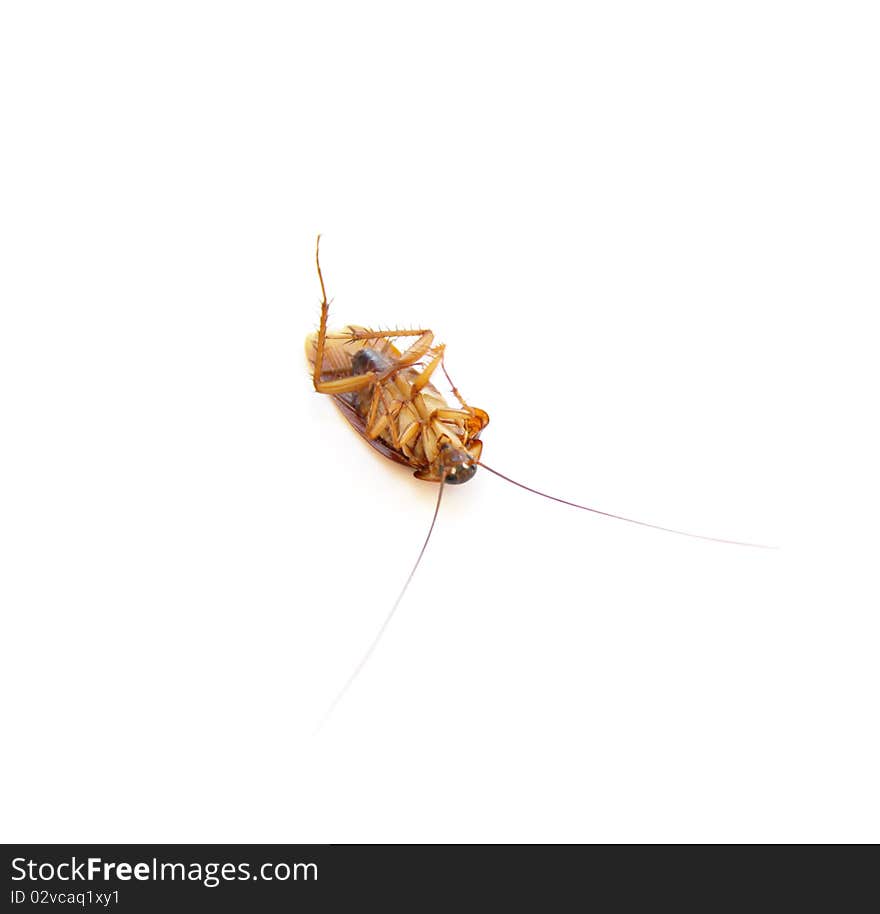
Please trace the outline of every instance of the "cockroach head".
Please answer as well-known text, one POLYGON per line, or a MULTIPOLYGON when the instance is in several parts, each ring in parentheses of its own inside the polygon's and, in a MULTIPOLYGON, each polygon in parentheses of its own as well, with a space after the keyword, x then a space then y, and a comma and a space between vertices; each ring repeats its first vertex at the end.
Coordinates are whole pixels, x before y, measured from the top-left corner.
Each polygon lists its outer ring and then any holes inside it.
POLYGON ((438 462, 440 471, 446 484, 457 485, 469 481, 476 473, 477 465, 472 455, 463 449, 459 449, 448 443, 444 443, 439 450, 438 462))

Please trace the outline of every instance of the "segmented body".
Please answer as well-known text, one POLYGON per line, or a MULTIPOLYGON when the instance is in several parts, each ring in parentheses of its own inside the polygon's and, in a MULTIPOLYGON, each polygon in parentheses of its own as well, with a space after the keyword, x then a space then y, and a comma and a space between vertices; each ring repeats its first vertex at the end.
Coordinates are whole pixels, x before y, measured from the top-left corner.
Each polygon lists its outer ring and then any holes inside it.
POLYGON ((413 468, 418 478, 431 481, 463 482, 472 477, 483 447, 479 435, 490 419, 484 411, 468 405, 452 387, 460 405, 453 408, 429 379, 443 359, 443 346, 432 347, 433 335, 430 331, 374 331, 358 326, 350 326, 340 331, 326 331, 326 302, 322 306, 321 329, 306 338, 306 354, 311 366, 316 390, 331 395, 339 409, 356 431, 385 456, 413 468), (407 350, 400 351, 393 341, 401 337, 418 337, 407 350), (315 365, 321 351, 321 366, 315 365))

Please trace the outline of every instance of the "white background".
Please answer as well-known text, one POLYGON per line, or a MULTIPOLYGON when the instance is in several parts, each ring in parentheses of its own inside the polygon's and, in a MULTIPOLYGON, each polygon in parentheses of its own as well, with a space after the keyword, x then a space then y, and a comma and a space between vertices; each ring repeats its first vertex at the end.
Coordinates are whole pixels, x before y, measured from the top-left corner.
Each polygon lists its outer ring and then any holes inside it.
POLYGON ((2 320, 0 354, 3 841, 875 841, 879 839, 877 475, 878 26, 873 3, 240 3, 4 3, 0 16, 2 320), (447 345, 448 368, 465 396, 491 414, 483 456, 500 471, 564 497, 686 530, 781 545, 769 552, 690 540, 593 516, 529 495, 485 473, 446 495, 433 542, 387 637, 319 736, 312 731, 388 612, 426 533, 437 490, 373 453, 309 384, 301 344, 318 319, 313 237, 320 231, 333 323, 430 326, 447 345))

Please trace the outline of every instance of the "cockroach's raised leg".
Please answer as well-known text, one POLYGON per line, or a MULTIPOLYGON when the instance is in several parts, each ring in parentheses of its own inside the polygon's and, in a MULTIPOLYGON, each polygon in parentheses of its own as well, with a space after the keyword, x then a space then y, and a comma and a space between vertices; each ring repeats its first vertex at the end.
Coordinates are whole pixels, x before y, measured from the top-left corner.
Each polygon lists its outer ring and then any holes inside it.
POLYGON ((316 345, 316 352, 313 370, 313 384, 316 391, 325 392, 320 389, 323 366, 325 344, 327 331, 327 321, 329 309, 319 258, 320 233, 316 241, 316 265, 322 292, 321 314, 316 345))
MULTIPOLYGON (((323 367, 329 308, 319 257, 320 234, 316 241, 316 265, 322 292, 321 314, 317 338, 313 374, 313 386, 317 392, 330 395, 334 395, 356 391, 368 386, 378 380, 375 371, 325 382, 321 379, 323 367)), ((383 381, 397 373, 401 369, 418 362, 430 348, 434 333, 426 330, 392 331, 381 331, 375 332, 364 329, 352 332, 352 339, 376 339, 400 336, 418 336, 418 338, 382 376, 379 380, 383 381)))
POLYGON ((321 381, 323 365, 329 307, 319 259, 320 234, 316 242, 316 265, 322 292, 321 314, 318 334, 316 342, 316 351, 313 372, 313 385, 317 392, 330 395, 352 392, 367 386, 376 380, 376 374, 371 372, 329 381, 321 381))

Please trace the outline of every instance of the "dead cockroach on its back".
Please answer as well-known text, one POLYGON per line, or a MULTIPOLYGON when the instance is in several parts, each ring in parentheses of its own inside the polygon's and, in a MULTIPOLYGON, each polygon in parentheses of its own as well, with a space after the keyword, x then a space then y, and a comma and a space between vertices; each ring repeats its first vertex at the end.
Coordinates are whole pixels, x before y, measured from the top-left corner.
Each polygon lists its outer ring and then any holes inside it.
POLYGON ((323 294, 319 331, 306 339, 306 354, 312 368, 315 391, 331 396, 353 428, 384 456, 414 468, 416 477, 424 480, 452 484, 464 483, 473 477, 482 451, 480 435, 490 418, 483 410, 468 405, 453 386, 459 407, 451 407, 430 380, 443 361, 444 345, 433 345, 434 335, 429 329, 380 331, 352 325, 339 332, 327 332, 327 319, 329 308, 316 250, 316 260, 323 294), (401 353, 392 340, 415 336, 414 341, 401 353))
POLYGON ((327 330, 329 306, 319 260, 319 235, 315 260, 322 296, 319 330, 306 338, 306 351, 316 392, 331 396, 349 423, 368 443, 388 458, 412 468, 417 479, 439 483, 438 497, 428 533, 408 578, 370 647, 327 713, 328 717, 369 658, 396 611, 421 560, 434 529, 445 484, 461 484, 472 479, 478 467, 534 494, 592 513, 688 537, 736 545, 769 548, 756 544, 695 534, 614 514, 553 496, 511 479, 483 463, 481 434, 490 421, 487 412, 467 403, 450 379, 443 363, 445 345, 435 344, 433 331, 425 329, 383 331, 351 325, 338 332, 327 330), (444 373, 458 405, 450 405, 431 381, 439 367, 444 373), (394 341, 412 339, 408 346, 399 350, 394 341))

